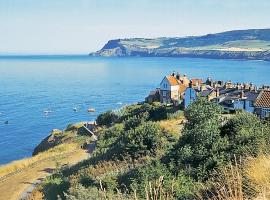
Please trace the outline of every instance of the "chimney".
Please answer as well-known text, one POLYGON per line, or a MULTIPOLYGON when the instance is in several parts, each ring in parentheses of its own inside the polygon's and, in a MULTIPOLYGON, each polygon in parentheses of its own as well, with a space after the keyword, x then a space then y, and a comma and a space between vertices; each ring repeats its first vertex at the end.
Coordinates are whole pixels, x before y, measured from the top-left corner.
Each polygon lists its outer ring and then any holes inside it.
POLYGON ((180 74, 181 73, 177 72, 176 79, 179 80, 180 80, 180 74))
POLYGON ((243 89, 240 94, 240 98, 243 99, 244 98, 244 94, 243 89))
POLYGON ((189 88, 192 88, 192 81, 190 81, 189 84, 189 88))
POLYGON ((218 87, 216 90, 216 97, 220 96, 220 91, 218 87))

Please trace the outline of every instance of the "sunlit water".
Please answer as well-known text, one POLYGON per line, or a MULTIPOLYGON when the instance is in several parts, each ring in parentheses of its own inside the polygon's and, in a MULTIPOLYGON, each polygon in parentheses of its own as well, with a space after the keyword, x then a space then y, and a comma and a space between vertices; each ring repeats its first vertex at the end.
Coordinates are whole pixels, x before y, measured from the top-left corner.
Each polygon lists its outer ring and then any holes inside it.
POLYGON ((55 128, 61 129, 65 128, 68 124, 80 121, 90 121, 95 119, 98 114, 109 109, 115 109, 127 104, 142 101, 149 91, 157 87, 164 76, 174 70, 192 77, 197 77, 204 78, 210 76, 215 79, 236 81, 243 82, 251 82, 257 84, 270 84, 270 62, 254 61, 216 60, 205 59, 183 58, 93 58, 86 56, 60 56, 46 57, 42 56, 34 57, 0 57, 0 164, 2 164, 18 159, 30 156, 35 146, 55 128), (96 109, 96 113, 88 113, 87 108, 92 108, 96 109), (47 115, 44 114, 44 110, 53 111, 47 115), (77 112, 72 111, 75 106, 77 108, 77 112), (3 124, 8 120, 10 124, 3 124))

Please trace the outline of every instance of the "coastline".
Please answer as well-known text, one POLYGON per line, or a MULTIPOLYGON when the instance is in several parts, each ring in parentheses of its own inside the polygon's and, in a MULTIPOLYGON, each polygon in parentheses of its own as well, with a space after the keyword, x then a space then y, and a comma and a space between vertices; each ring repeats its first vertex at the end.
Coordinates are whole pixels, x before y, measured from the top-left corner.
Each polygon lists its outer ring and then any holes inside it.
POLYGON ((95 148, 96 144, 96 138, 84 132, 83 131, 84 122, 69 125, 64 131, 57 130, 53 130, 48 137, 44 138, 39 145, 45 145, 44 141, 48 140, 51 143, 53 138, 56 141, 57 134, 61 139, 52 145, 45 148, 38 151, 31 157, 13 161, 0 167, 0 190, 1 198, 8 199, 26 199, 42 180, 49 176, 57 170, 64 167, 70 167, 88 158, 95 148))

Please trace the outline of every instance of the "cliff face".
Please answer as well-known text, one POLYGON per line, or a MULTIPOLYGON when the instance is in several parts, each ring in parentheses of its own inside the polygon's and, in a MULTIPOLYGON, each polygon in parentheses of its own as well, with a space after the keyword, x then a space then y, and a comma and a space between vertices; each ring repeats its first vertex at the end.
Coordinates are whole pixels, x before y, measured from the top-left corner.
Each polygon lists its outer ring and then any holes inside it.
POLYGON ((46 151, 58 145, 66 143, 76 143, 80 144, 80 141, 83 144, 90 141, 92 139, 88 135, 88 134, 83 127, 82 127, 84 123, 79 123, 75 124, 70 124, 66 129, 62 131, 62 130, 55 129, 51 131, 50 135, 43 139, 40 144, 37 145, 34 150, 32 154, 33 156, 38 154, 38 153, 46 151), (84 138, 82 138, 83 136, 87 136, 89 137, 84 138), (81 137, 81 141, 80 140, 81 137))
POLYGON ((116 56, 120 57, 122 56, 163 57, 193 57, 214 58, 237 59, 251 59, 270 60, 270 29, 254 29, 252 30, 248 30, 232 31, 215 34, 210 34, 203 36, 177 38, 161 38, 149 39, 141 38, 123 39, 111 40, 100 50, 89 55, 94 56, 116 56))
POLYGON ((62 143, 62 139, 64 138, 64 135, 62 131, 55 129, 54 129, 49 136, 48 136, 42 140, 40 144, 36 146, 33 152, 33 156, 38 154, 38 153, 46 151, 62 143))

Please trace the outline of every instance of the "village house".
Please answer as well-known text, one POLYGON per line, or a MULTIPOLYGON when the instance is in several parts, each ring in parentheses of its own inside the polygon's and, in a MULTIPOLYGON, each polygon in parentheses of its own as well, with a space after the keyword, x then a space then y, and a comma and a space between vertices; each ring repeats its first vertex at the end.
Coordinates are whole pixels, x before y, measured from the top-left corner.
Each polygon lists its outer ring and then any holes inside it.
POLYGON ((257 114, 262 119, 270 118, 270 86, 263 86, 257 90, 257 87, 251 83, 233 83, 232 81, 228 81, 224 83, 223 81, 214 81, 208 77, 204 83, 202 79, 194 78, 190 80, 186 75, 180 76, 180 73, 172 73, 171 75, 164 77, 160 84, 160 88, 158 88, 151 92, 145 100, 149 103, 156 101, 166 104, 172 104, 176 106, 181 104, 183 108, 187 108, 198 96, 206 97, 210 101, 220 104, 226 110, 230 112, 234 112, 238 110, 244 110, 248 112, 257 114))
POLYGON ((197 91, 192 87, 192 83, 191 81, 189 87, 187 87, 184 93, 184 108, 187 108, 192 102, 196 100, 197 96, 197 91))
POLYGON ((164 77, 160 84, 160 102, 163 103, 172 103, 179 104, 183 98, 183 94, 185 90, 188 86, 188 82, 189 82, 188 78, 184 75, 185 76, 180 76, 180 74, 178 72, 177 74, 173 73, 171 75, 164 77))
POLYGON ((262 90, 259 94, 255 103, 255 113, 261 117, 259 118, 265 119, 269 119, 270 117, 270 91, 268 90, 262 90))

